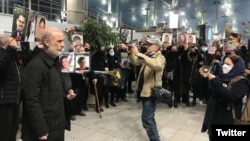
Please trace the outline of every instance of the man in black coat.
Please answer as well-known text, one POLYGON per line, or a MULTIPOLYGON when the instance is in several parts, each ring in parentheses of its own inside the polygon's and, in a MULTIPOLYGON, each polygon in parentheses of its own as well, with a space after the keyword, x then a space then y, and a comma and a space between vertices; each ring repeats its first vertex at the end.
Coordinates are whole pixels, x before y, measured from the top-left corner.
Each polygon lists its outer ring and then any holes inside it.
MULTIPOLYGON (((64 82, 62 79, 62 75, 58 56, 64 47, 64 38, 63 34, 60 30, 56 29, 48 29, 42 34, 41 40, 44 49, 25 67, 23 75, 23 79, 25 83, 23 85, 23 116, 22 135, 22 139, 26 141, 42 140, 57 141, 64 141, 64 129, 66 128, 66 124, 64 104, 64 97, 65 93, 64 88, 64 82)), ((68 93, 65 97, 68 99, 73 99, 75 95, 72 89, 68 89, 68 93)))
POLYGON ((3 141, 15 141, 18 128, 19 118, 20 100, 21 90, 20 92, 21 83, 21 79, 19 65, 18 61, 16 60, 17 54, 17 43, 14 38, 13 38, 8 35, 1 35, 0 38, 0 96, 0 130, 0 140, 3 141))

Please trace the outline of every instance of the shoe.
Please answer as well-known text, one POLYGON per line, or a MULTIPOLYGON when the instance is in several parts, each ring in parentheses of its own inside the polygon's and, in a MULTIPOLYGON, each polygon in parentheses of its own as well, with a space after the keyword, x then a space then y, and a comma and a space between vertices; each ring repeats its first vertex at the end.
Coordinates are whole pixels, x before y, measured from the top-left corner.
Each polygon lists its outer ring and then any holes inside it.
POLYGON ((109 108, 109 104, 105 104, 105 107, 108 108, 109 108))
POLYGON ((83 109, 84 111, 88 111, 88 106, 87 105, 83 105, 83 109))
POLYGON ((71 119, 73 121, 77 120, 76 119, 76 116, 71 116, 70 120, 71 119))
POLYGON ((178 106, 177 102, 174 101, 174 108, 177 108, 178 106))
POLYGON ((101 107, 100 110, 101 112, 105 112, 104 111, 101 107))
POLYGON ((125 98, 120 99, 125 102, 129 101, 125 98))
POLYGON ((109 104, 113 106, 116 107, 116 104, 113 102, 112 102, 109 104))
POLYGON ((86 113, 82 110, 77 114, 81 116, 86 116, 86 113))
POLYGON ((172 106, 172 99, 168 104, 169 108, 173 107, 172 106))
POLYGON ((140 99, 137 99, 137 103, 141 102, 140 101, 140 99))
POLYGON ((129 94, 133 94, 135 92, 133 90, 129 90, 128 92, 129 94))
POLYGON ((189 107, 190 107, 190 102, 186 102, 186 106, 189 107))
POLYGON ((193 106, 196 106, 196 101, 194 101, 190 104, 193 106))

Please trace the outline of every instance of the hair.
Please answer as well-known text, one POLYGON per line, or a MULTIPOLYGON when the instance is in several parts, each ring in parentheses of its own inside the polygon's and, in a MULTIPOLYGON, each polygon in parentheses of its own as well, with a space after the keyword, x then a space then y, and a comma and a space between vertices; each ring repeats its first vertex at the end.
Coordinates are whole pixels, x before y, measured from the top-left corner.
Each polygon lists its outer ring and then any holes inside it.
POLYGON ((236 64, 238 61, 238 59, 239 61, 241 57, 240 56, 235 54, 232 54, 227 56, 224 58, 228 58, 234 63, 232 64, 236 64))
POLYGON ((1 34, 0 37, 0 46, 1 48, 6 46, 7 45, 9 40, 7 40, 11 37, 7 34, 1 34))
POLYGON ((80 36, 77 35, 73 37, 73 41, 77 40, 81 40, 80 36))
POLYGON ((43 22, 45 25, 46 23, 46 22, 45 18, 42 17, 39 22, 39 24, 43 22))
POLYGON ((25 18, 26 16, 22 13, 20 14, 18 14, 16 19, 19 19, 20 15, 21 16, 25 18))
POLYGON ((53 33, 56 32, 61 32, 59 29, 55 28, 48 28, 50 29, 46 29, 41 36, 41 43, 44 44, 47 39, 49 42, 52 42, 53 37, 53 33))
POLYGON ((63 69, 63 67, 62 60, 65 59, 69 58, 68 57, 67 55, 62 55, 64 56, 61 56, 60 60, 60 64, 63 69))
POLYGON ((82 57, 79 57, 77 62, 80 66, 82 62, 82 61, 86 58, 82 57))

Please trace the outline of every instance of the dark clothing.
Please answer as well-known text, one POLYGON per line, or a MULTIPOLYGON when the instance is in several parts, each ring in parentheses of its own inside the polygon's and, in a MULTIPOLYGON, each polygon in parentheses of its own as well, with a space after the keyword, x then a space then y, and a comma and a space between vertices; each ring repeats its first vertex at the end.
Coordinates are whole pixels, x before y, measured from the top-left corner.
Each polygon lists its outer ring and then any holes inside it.
POLYGON ((11 34, 11 37, 15 38, 19 36, 20 36, 20 39, 16 40, 19 41, 24 41, 25 40, 25 36, 23 35, 24 34, 16 30, 13 30, 11 34))
POLYGON ((47 54, 43 51, 40 52, 25 68, 23 75, 24 82, 23 87, 23 116, 22 135, 22 139, 26 141, 33 141, 44 135, 49 134, 48 139, 50 141, 64 141, 64 130, 66 125, 65 121, 64 100, 65 91, 64 91, 59 60, 59 58, 53 59, 47 54))
POLYGON ((240 118, 242 111, 241 111, 243 103, 242 102, 242 98, 246 95, 249 90, 249 83, 246 79, 242 79, 238 81, 233 84, 231 89, 230 90, 227 88, 230 81, 231 80, 236 76, 238 76, 243 75, 244 71, 244 62, 240 58, 229 73, 225 74, 221 74, 215 78, 210 81, 212 90, 211 95, 208 101, 207 106, 201 131, 204 132, 208 130, 209 135, 211 135, 211 126, 216 124, 223 125, 232 125, 233 123, 232 110, 231 106, 234 105, 235 108, 236 118, 240 118))
POLYGON ((16 49, 11 48, 7 46, 7 50, 0 47, 0 116, 0 137, 1 141, 15 141, 18 128, 19 118, 20 97, 21 95, 21 73, 19 68, 20 66, 16 59, 17 55, 16 49))

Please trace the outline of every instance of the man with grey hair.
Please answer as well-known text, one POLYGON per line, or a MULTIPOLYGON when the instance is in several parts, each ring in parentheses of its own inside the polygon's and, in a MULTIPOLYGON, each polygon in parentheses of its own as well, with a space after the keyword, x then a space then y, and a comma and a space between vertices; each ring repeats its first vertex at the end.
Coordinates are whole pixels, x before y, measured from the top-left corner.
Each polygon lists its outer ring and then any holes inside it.
POLYGON ((62 81, 61 67, 60 69, 59 56, 60 52, 64 49, 64 38, 63 34, 59 29, 50 28, 45 30, 41 37, 41 42, 43 45, 43 49, 25 68, 23 74, 23 78, 24 82, 23 87, 23 116, 22 135, 22 139, 26 141, 42 140, 57 141, 64 141, 64 130, 66 126, 64 103, 64 97, 65 93, 67 93, 67 99, 72 99, 76 96, 71 88, 67 92, 65 92, 65 87, 63 79, 62 81))
POLYGON ((128 51, 130 62, 136 65, 141 65, 139 74, 137 79, 136 90, 140 92, 140 96, 142 103, 142 117, 141 115, 142 121, 143 127, 144 127, 150 140, 151 141, 160 141, 160 139, 157 128, 156 122, 154 117, 156 108, 157 100, 156 98, 152 97, 151 96, 151 89, 155 86, 162 86, 162 76, 165 65, 165 58, 162 54, 159 48, 163 45, 162 44, 160 40, 154 37, 150 37, 152 38, 147 38, 146 41, 147 50, 145 54, 141 53, 138 50, 138 46, 137 48, 134 44, 130 51, 129 49, 128 51))
POLYGON ((16 40, 8 35, 4 34, 5 35, 0 35, 0 96, 1 94, 0 101, 0 133, 0 137, 1 141, 15 141, 18 128, 19 118, 20 105, 21 85, 21 77, 19 67, 20 69, 19 64, 16 58, 17 58, 17 44, 16 40))

